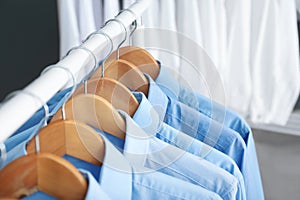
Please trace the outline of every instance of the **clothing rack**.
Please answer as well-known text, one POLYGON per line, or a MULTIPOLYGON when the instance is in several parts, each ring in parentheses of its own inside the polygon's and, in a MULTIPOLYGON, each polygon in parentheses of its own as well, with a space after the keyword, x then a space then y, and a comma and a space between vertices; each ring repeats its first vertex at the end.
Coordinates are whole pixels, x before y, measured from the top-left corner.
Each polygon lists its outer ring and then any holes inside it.
MULTIPOLYGON (((0 142, 2 142, 15 132, 20 127, 37 111, 42 107, 41 102, 40 101, 25 93, 18 93, 6 102, 0 107, 0 142)), ((58 68, 52 68, 41 75, 27 86, 22 90, 24 90, 40 98, 43 102, 47 102, 51 98, 60 90, 72 85, 72 78, 65 70, 58 68)), ((69 55, 60 60, 56 65, 68 68, 72 72, 78 83, 93 69, 94 65, 93 57, 87 52, 80 49, 72 51, 69 55)), ((97 61, 101 61, 108 53, 110 42, 104 35, 97 34, 97 36, 91 37, 81 45, 87 48, 95 54, 97 61)), ((147 9, 152 1, 148 0, 139 0, 132 4, 129 8, 133 13, 125 11, 120 14, 115 18, 119 20, 127 27, 147 9)), ((113 21, 104 26, 101 30, 107 34, 113 41, 114 48, 116 48, 124 36, 124 28, 118 23, 113 21)))

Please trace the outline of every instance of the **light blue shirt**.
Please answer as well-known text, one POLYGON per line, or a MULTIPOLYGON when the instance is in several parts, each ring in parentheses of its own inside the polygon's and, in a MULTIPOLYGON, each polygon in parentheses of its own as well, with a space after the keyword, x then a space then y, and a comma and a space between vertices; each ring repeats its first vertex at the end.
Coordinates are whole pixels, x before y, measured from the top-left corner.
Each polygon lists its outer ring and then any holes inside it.
MULTIPOLYGON (((131 154, 130 151, 126 153, 124 151, 123 154, 127 155, 124 157, 110 142, 105 136, 106 135, 103 131, 98 130, 102 136, 105 141, 105 151, 104 165, 112 171, 118 172, 120 174, 125 175, 131 178, 130 183, 128 179, 127 185, 131 186, 131 190, 127 189, 127 190, 132 191, 132 199, 201 199, 221 199, 218 195, 214 193, 197 186, 189 183, 152 170, 139 165, 139 161, 143 160, 144 154, 131 154), (120 161, 125 162, 130 161, 127 163, 127 167, 121 167, 119 163, 120 161), (106 161, 105 159, 110 159, 111 161, 106 161), (137 159, 129 159, 133 157, 137 159), (132 181, 132 185, 130 184, 132 181)), ((119 188, 124 187, 124 183, 119 183, 119 178, 116 176, 111 176, 111 174, 107 172, 106 177, 111 183, 107 188, 109 187, 110 192, 106 192, 109 194, 112 193, 116 193, 116 187, 120 193, 119 188), (116 182, 112 182, 113 179, 116 182)), ((125 199, 123 195, 113 199, 125 199)), ((144 144, 137 144, 138 147, 144 144)), ((102 177, 104 172, 101 169, 102 177)), ((100 180, 100 184, 101 184, 103 188, 105 184, 102 185, 100 180)), ((131 128, 127 126, 127 128, 131 128)))
POLYGON ((250 139, 247 147, 240 134, 233 130, 224 126, 220 123, 210 118, 194 109, 166 96, 152 79, 148 75, 144 75, 148 78, 150 84, 148 94, 148 99, 165 123, 205 143, 230 156, 236 163, 242 172, 244 179, 246 192, 246 196, 250 199, 263 199, 263 190, 261 186, 261 180, 259 170, 257 163, 257 159, 255 150, 254 141, 250 139))
MULTIPOLYGON (((77 168, 89 171, 97 181, 103 191, 109 198, 114 199, 159 199, 203 199, 220 200, 221 198, 216 194, 195 185, 173 177, 136 165, 137 166, 131 165, 135 162, 130 163, 104 136, 102 136, 105 142, 105 154, 104 159, 102 162, 102 166, 97 166, 67 155, 62 156, 67 160, 73 164, 77 168)), ((26 145, 29 139, 19 144, 6 153, 6 160, 4 160, 4 166, 15 159, 19 157, 27 154, 26 149, 26 145)), ((32 196, 41 199, 38 197, 49 198, 51 196, 39 192, 32 196)), ((91 192, 89 196, 95 197, 95 195, 91 192)))
POLYGON ((244 181, 243 177, 238 167, 235 163, 230 157, 223 153, 198 140, 195 139, 177 130, 162 122, 158 115, 152 106, 143 93, 137 92, 133 93, 139 102, 139 106, 134 114, 133 119, 145 132, 152 132, 152 130, 156 130, 156 137, 183 150, 195 155, 206 160, 223 169, 227 171, 236 177, 239 183, 238 191, 238 195, 239 199, 246 199, 246 195, 244 181))
POLYGON ((223 106, 200 94, 193 91, 193 90, 183 86, 178 83, 178 81, 173 78, 167 68, 161 65, 160 68, 160 72, 157 78, 156 77, 156 82, 159 86, 162 91, 170 98, 175 99, 193 108, 211 118, 221 123, 225 126, 232 129, 239 133, 244 140, 247 147, 247 154, 249 154, 247 161, 247 165, 249 169, 249 176, 247 181, 246 179, 246 191, 252 191, 247 194, 248 199, 264 199, 263 189, 261 179, 254 142, 253 135, 249 126, 245 121, 245 120, 232 110, 228 109, 223 106))
POLYGON ((166 96, 158 86, 151 78, 149 75, 145 75, 149 82, 148 100, 152 105, 159 115, 159 118, 164 120, 162 121, 174 128, 187 134, 209 145, 231 157, 236 163, 241 170, 242 168, 246 147, 245 143, 240 135, 236 132, 229 128, 225 127, 220 123, 193 109, 188 106, 166 96))
MULTIPOLYGON (((126 138, 124 142, 115 137, 98 130, 98 132, 106 135, 110 140, 124 155, 124 156, 136 166, 142 166, 177 178, 199 186, 209 191, 215 192, 223 199, 236 199, 238 194, 238 181, 233 175, 209 162, 158 139, 155 136, 157 130, 153 129, 153 130, 148 129, 147 133, 142 130, 124 111, 118 111, 123 115, 126 122, 126 138)), ((155 121, 160 123, 159 119, 155 121)))

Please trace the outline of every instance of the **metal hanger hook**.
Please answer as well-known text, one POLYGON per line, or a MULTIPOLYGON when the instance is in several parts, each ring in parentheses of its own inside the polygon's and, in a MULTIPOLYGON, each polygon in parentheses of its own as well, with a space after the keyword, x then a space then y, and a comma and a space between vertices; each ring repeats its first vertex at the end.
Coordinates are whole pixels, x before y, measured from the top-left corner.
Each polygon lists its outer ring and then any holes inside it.
POLYGON ((96 31, 90 34, 85 40, 85 41, 87 40, 94 35, 98 35, 97 34, 105 36, 110 43, 110 49, 108 54, 103 58, 102 67, 102 71, 101 75, 102 79, 104 77, 105 63, 105 62, 107 59, 111 54, 113 50, 113 42, 110 36, 102 30, 101 29, 98 31, 96 31))
POLYGON ((64 57, 64 58, 68 55, 74 50, 79 49, 81 49, 87 52, 93 57, 94 61, 94 66, 90 73, 89 73, 83 78, 84 84, 84 93, 87 94, 87 81, 94 73, 97 69, 98 68, 98 64, 97 59, 95 55, 92 51, 87 48, 83 46, 76 46, 78 47, 74 47, 70 49, 64 57))
POLYGON ((129 42, 130 45, 132 45, 132 36, 135 31, 137 28, 137 16, 132 10, 127 8, 128 9, 124 9, 119 12, 117 16, 118 16, 122 13, 126 11, 130 13, 131 13, 135 20, 132 22, 132 25, 134 25, 134 29, 130 32, 129 37, 130 41, 129 42))
POLYGON ((111 19, 107 21, 106 20, 105 25, 109 22, 115 21, 116 22, 120 24, 123 28, 125 32, 124 38, 121 42, 117 47, 116 59, 119 59, 119 50, 120 48, 126 40, 127 38, 127 31, 126 27, 123 22, 118 19, 111 19))
POLYGON ((47 71, 54 68, 62 69, 68 73, 70 75, 71 75, 72 80, 73 84, 72 89, 67 98, 65 102, 63 103, 61 111, 62 111, 62 119, 65 120, 66 118, 65 109, 65 105, 69 98, 72 96, 76 89, 76 79, 72 72, 67 68, 62 66, 56 65, 51 65, 49 66, 43 70, 41 74, 43 74, 47 71))

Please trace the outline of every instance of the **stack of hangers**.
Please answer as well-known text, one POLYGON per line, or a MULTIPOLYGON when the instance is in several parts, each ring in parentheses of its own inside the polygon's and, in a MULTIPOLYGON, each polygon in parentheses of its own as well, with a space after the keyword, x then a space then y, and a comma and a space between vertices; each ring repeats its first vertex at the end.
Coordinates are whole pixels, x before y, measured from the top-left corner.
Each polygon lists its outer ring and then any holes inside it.
MULTIPOLYGON (((138 47, 128 46, 119 48, 106 59, 99 68, 96 58, 91 51, 82 46, 72 49, 85 50, 95 58, 95 69, 81 84, 77 85, 74 75, 66 68, 54 65, 50 68, 57 67, 69 73, 73 80, 73 87, 59 92, 39 111, 32 116, 24 125, 1 145, 0 198, 18 198, 25 197, 29 199, 55 198, 64 199, 255 199, 263 199, 263 192, 253 137, 250 129, 246 122, 234 112, 179 84, 170 74, 167 68, 157 61, 145 50, 138 47)), ((112 41, 105 33, 97 31, 91 35, 102 34, 112 41)), ((34 97, 33 93, 23 92, 34 97)))

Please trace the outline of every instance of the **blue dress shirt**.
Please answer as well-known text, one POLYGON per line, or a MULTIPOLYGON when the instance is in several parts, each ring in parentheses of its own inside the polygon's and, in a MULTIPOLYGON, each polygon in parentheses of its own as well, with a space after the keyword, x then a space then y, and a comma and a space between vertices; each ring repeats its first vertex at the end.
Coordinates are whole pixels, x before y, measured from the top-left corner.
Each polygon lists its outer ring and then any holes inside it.
MULTIPOLYGON (((129 163, 121 153, 103 136, 102 136, 105 142, 105 154, 104 159, 102 162, 102 166, 97 166, 67 155, 62 156, 67 160, 73 164, 76 168, 85 170, 90 172, 97 181, 103 191, 109 198, 118 200, 119 199, 164 199, 203 199, 220 200, 221 198, 216 194, 195 185, 173 177, 138 166, 133 166, 134 162, 129 163)), ((27 139, 6 153, 6 160, 4 160, 4 166, 15 159, 19 157, 27 154, 26 149, 26 145, 29 139, 27 139)), ((32 199, 34 197, 41 199, 40 197, 47 198, 51 197, 41 192, 32 195, 32 199)), ((90 191, 89 196, 95 197, 94 193, 90 191)))
POLYGON ((240 135, 236 132, 229 128, 228 128, 197 111, 182 103, 170 98, 166 96, 158 86, 151 78, 149 75, 145 75, 149 82, 148 100, 152 104, 153 108, 158 112, 159 117, 162 121, 176 129, 181 131, 205 143, 226 154, 232 158, 236 163, 242 170, 242 164, 244 160, 244 156, 246 149, 245 143, 240 135))
MULTIPOLYGON (((220 155, 222 153, 213 149, 203 143, 201 146, 201 142, 194 139, 177 131, 176 143, 171 137, 176 136, 173 134, 169 135, 176 130, 174 128, 173 131, 160 131, 160 134, 157 134, 157 137, 162 138, 164 135, 164 141, 169 143, 171 142, 166 140, 172 140, 174 145, 198 156, 205 157, 205 159, 213 163, 229 172, 237 177, 241 186, 238 188, 243 188, 243 180, 240 178, 238 169, 236 169, 236 165, 228 158, 224 157, 227 155, 220 155), (189 149, 184 149, 188 147, 184 145, 184 141, 187 142, 190 144, 189 149), (193 143, 190 143, 190 139, 194 140, 193 143)), ((9 151, 23 141, 27 139, 41 127, 42 123, 36 125, 21 132, 19 134, 9 138, 5 142, 6 151, 9 151)), ((54 97, 52 99, 49 104, 54 108, 49 111, 54 114, 63 103, 64 99, 62 97, 66 96, 67 92, 63 91, 64 95, 58 94, 54 97)), ((140 106, 135 116, 135 120, 139 121, 139 117, 142 121, 147 116, 143 116, 137 113, 141 113, 141 109, 145 106, 141 106, 147 102, 149 107, 150 105, 146 98, 140 104, 140 106)), ((2 166, 6 165, 6 164, 17 157, 10 156, 7 160, 2 162, 2 166)), ((33 116, 34 120, 39 118, 35 115, 39 115, 41 119, 43 115, 43 110, 41 110, 33 116)), ((34 122, 30 118, 29 122, 34 122)), ((173 130, 170 126, 168 130, 173 130)), ((26 127, 30 127, 26 124, 25 125, 26 127)), ((165 130, 167 126, 165 123, 165 130)), ((1 156, 5 156, 3 153, 1 156)), ((2 160, 6 160, 3 157, 2 160)), ((138 92, 136 95, 139 96, 138 92)))
MULTIPOLYGON (((192 184, 149 169, 137 164, 144 155, 138 154, 134 154, 134 156, 137 160, 126 159, 110 142, 104 135, 109 135, 99 130, 99 132, 102 136, 105 141, 105 156, 104 160, 103 165, 110 169, 110 171, 114 171, 120 174, 125 175, 131 178, 131 182, 128 181, 126 184, 132 188, 132 199, 199 199, 221 199, 218 195, 214 193, 192 184), (127 167, 120 167, 120 161, 127 163, 127 167), (133 185, 130 184, 132 181, 133 185)), ((115 188, 118 188, 118 193, 120 187, 124 187, 124 183, 116 183, 120 181, 117 176, 112 176, 108 172, 106 175, 107 181, 112 183, 106 187, 108 189, 109 186, 111 192, 107 192, 108 194, 112 193, 116 193, 115 188), (113 183, 112 180, 117 180, 113 183)), ((118 198, 112 198, 115 199, 125 199, 121 196, 118 198)), ((101 170, 102 177, 104 172, 101 170)), ((100 184, 101 184, 103 188, 105 184, 102 185, 100 180, 100 184)), ((137 144, 138 147, 142 145, 137 144)))
POLYGON ((160 72, 157 78, 156 77, 156 82, 159 86, 162 91, 170 98, 177 100, 193 108, 207 116, 223 124, 223 125, 232 129, 239 133, 244 140, 247 147, 247 152, 251 158, 247 160, 249 167, 251 170, 251 178, 248 182, 256 183, 254 184, 250 184, 246 183, 246 190, 251 192, 247 195, 248 199, 264 199, 263 189, 261 179, 254 142, 253 135, 249 126, 245 121, 245 120, 232 110, 228 109, 223 106, 200 94, 193 91, 193 90, 183 86, 179 84, 177 80, 173 78, 167 68, 161 65, 160 68, 160 72))
POLYGON ((154 109, 143 93, 135 92, 134 94, 139 102, 139 106, 133 116, 133 120, 146 132, 151 133, 155 130, 156 132, 156 137, 183 150, 195 155, 206 160, 223 169, 227 171, 236 177, 239 183, 239 188, 238 193, 239 199, 246 199, 246 195, 244 181, 243 177, 238 167, 234 161, 230 157, 223 153, 213 148, 208 145, 185 134, 160 121, 159 117, 154 109))
POLYGON ((118 111, 123 115, 126 122, 126 139, 123 141, 113 136, 96 129, 101 134, 105 134, 116 147, 123 153, 126 158, 137 166, 145 167, 177 178, 196 185, 218 194, 223 199, 239 199, 238 195, 238 182, 234 176, 222 169, 209 162, 158 139, 155 136, 157 130, 153 129, 152 131, 148 129, 149 133, 144 132, 124 111, 118 111))
POLYGON ((253 140, 248 140, 247 147, 240 134, 233 130, 224 126, 220 123, 212 119, 190 107, 166 96, 152 79, 147 75, 145 75, 149 81, 148 99, 163 121, 169 125, 209 145, 230 156, 238 165, 243 175, 245 184, 246 196, 250 199, 264 199, 259 170, 257 163, 257 159, 253 140))

